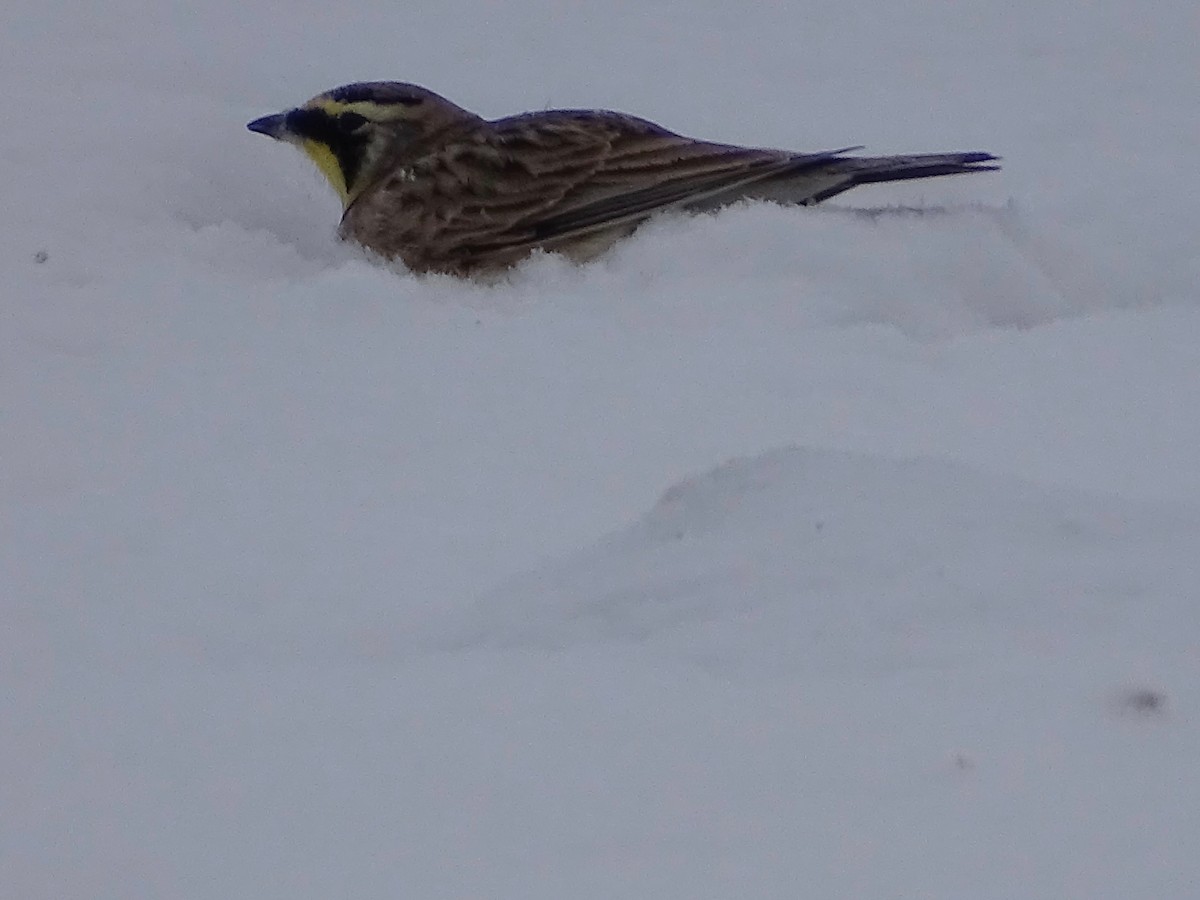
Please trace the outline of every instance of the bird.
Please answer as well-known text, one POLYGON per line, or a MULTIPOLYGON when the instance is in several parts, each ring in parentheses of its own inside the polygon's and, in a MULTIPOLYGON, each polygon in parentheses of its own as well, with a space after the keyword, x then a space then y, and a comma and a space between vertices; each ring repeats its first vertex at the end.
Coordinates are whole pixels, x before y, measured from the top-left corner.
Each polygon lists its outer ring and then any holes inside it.
POLYGON ((493 120, 486 119, 417 84, 377 81, 347 84, 322 93, 295 108, 249 121, 248 130, 298 146, 326 177, 344 205, 338 235, 387 260, 398 260, 413 272, 472 277, 502 272, 539 250, 557 252, 579 262, 594 259, 653 215, 669 211, 708 212, 748 199, 808 207, 862 184, 995 170, 998 157, 986 152, 932 153, 876 157, 849 155, 863 147, 807 153, 733 145, 688 138, 637 116, 601 109, 550 109, 493 120))

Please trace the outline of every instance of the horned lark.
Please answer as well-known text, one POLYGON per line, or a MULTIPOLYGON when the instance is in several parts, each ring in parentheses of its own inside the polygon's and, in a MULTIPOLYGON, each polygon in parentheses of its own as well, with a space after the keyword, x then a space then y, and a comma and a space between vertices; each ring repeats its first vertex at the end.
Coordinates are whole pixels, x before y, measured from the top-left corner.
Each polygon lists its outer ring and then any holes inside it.
POLYGON ((539 248, 581 259, 592 258, 653 214, 668 210, 711 210, 746 198, 809 206, 861 184, 991 170, 996 156, 982 152, 866 157, 845 156, 859 147, 813 153, 750 148, 689 139, 642 119, 612 111, 553 110, 488 121, 417 85, 391 82, 349 84, 321 94, 297 108, 250 122, 249 130, 298 145, 322 171, 344 203, 340 234, 389 259, 397 258, 414 271, 473 275, 507 267, 539 248))

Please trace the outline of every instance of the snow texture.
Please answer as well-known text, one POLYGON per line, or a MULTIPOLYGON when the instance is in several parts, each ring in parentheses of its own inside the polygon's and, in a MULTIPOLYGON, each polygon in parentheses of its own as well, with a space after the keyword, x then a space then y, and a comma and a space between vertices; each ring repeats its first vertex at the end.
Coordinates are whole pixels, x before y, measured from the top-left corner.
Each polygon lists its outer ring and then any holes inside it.
POLYGON ((1200 186, 1195 86, 1200 57, 1195 0, 1108 4, 903 0, 886 5, 442 0, 435 4, 7 0, 0 27, 0 193, 0 896, 3 900, 563 898, 1181 898, 1200 897, 1200 413, 1200 186), (548 106, 617 108, 711 140, 809 150, 866 143, 871 154, 985 149, 1005 157, 1001 173, 859 189, 815 210, 747 204, 718 214, 656 220, 603 259, 582 268, 542 255, 488 287, 376 265, 335 239, 337 200, 298 153, 245 131, 244 123, 341 83, 376 78, 417 81, 488 117, 548 106))

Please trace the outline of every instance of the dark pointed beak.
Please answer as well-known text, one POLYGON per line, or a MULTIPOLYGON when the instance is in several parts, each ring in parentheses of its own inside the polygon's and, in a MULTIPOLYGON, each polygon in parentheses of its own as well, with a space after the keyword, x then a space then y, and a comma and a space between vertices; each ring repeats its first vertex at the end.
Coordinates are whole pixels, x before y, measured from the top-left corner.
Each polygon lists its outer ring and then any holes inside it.
POLYGON ((247 127, 250 131, 265 135, 278 140, 283 139, 288 132, 286 112, 263 117, 248 123, 247 127))

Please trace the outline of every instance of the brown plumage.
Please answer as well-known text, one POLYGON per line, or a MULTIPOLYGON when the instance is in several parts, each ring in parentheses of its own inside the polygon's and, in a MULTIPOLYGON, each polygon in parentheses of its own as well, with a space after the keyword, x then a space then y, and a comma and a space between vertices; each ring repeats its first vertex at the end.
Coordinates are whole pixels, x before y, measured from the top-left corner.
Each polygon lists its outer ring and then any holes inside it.
POLYGON ((348 85, 317 96, 300 108, 251 122, 249 129, 300 145, 326 175, 344 201, 341 234, 388 259, 398 258, 415 271, 472 275, 507 267, 538 249, 561 252, 576 259, 592 258, 653 214, 667 210, 711 210, 746 198, 809 206, 861 184, 995 169, 993 155, 981 152, 879 157, 845 156, 851 149, 806 154, 712 143, 680 136, 646 120, 610 111, 551 110, 488 122, 422 87, 384 82, 348 85))

